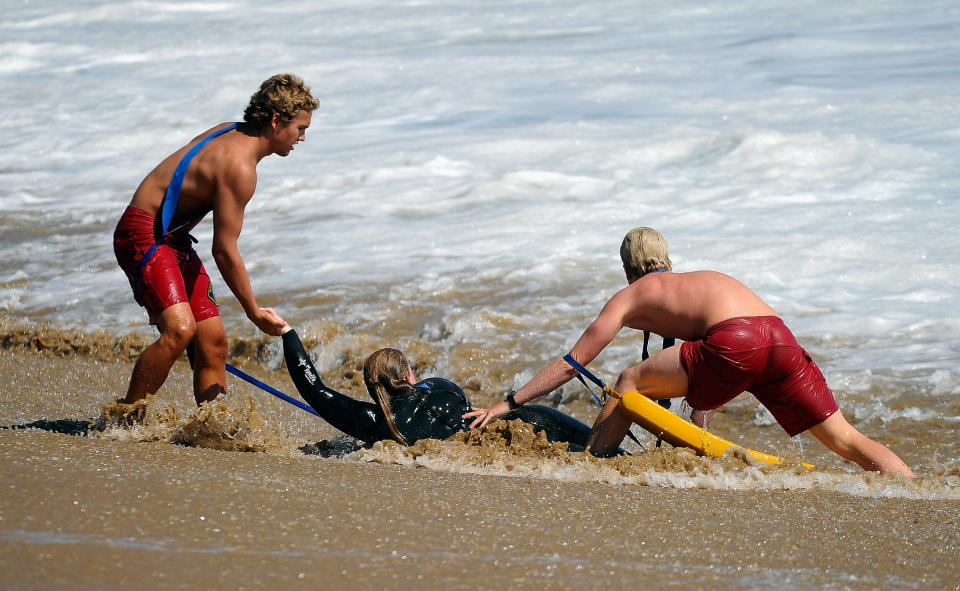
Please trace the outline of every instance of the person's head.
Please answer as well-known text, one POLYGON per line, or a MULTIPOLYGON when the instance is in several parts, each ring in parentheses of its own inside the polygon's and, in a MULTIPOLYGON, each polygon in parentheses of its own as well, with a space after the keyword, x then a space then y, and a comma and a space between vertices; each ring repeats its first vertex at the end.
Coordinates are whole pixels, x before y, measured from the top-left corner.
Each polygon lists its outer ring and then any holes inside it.
POLYGON ((259 130, 271 122, 275 115, 279 118, 280 123, 285 124, 290 122, 302 111, 311 112, 319 107, 319 102, 310 94, 310 88, 306 86, 301 78, 293 74, 286 73, 275 75, 264 81, 258 90, 251 96, 250 101, 244 112, 244 121, 259 130))
POLYGON ((629 231, 623 239, 620 250, 623 266, 628 282, 632 282, 650 272, 661 270, 672 271, 672 263, 669 258, 667 244, 663 236, 657 231, 648 227, 636 227, 629 231))
POLYGON ((312 118, 312 111, 318 108, 319 102, 311 95, 310 90, 299 76, 287 73, 275 75, 263 82, 257 92, 252 95, 244 113, 244 122, 261 134, 269 130, 276 144, 273 152, 285 157, 296 143, 303 140, 312 118))
POLYGON ((398 431, 390 405, 392 400, 409 397, 413 394, 416 381, 411 365, 403 353, 398 350, 390 348, 385 348, 376 351, 367 358, 364 364, 364 381, 369 394, 380 408, 386 419, 389 428, 396 440, 405 445, 409 444, 398 431))

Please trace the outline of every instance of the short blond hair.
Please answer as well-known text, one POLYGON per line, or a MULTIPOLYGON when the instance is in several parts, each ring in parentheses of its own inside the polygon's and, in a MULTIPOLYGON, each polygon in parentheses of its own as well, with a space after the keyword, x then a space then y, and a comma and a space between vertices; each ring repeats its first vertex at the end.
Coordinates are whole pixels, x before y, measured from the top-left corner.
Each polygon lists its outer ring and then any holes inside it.
POLYGON ((311 95, 310 89, 301 78, 293 74, 286 73, 275 75, 263 82, 257 92, 252 95, 249 103, 244 112, 244 121, 261 130, 271 119, 275 112, 285 124, 293 120, 301 110, 310 112, 318 108, 320 102, 311 95))
POLYGON ((641 277, 650 272, 660 270, 672 271, 672 263, 669 257, 667 243, 663 236, 657 231, 648 227, 636 227, 629 231, 623 239, 620 250, 620 255, 625 269, 632 274, 641 277))

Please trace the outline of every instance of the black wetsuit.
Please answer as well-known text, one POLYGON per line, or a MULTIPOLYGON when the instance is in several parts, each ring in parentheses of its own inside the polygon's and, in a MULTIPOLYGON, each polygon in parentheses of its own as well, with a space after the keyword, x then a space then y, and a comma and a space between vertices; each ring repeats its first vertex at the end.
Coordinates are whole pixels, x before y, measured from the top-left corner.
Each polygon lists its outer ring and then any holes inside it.
MULTIPOLYGON (((369 445, 376 441, 394 439, 381 410, 375 403, 358 400, 335 391, 324 384, 295 331, 291 330, 282 336, 285 359, 290 376, 303 399, 335 428, 369 445)), ((457 432, 469 430, 470 420, 461 418, 463 414, 473 409, 470 401, 459 386, 444 378, 428 378, 414 385, 416 396, 392 401, 391 408, 397 429, 409 443, 425 438, 444 439, 457 432)), ((569 442, 572 449, 582 450, 586 446, 590 433, 590 427, 558 410, 542 405, 525 405, 502 416, 503 419, 520 419, 532 425, 537 432, 542 431, 550 441, 569 442)))

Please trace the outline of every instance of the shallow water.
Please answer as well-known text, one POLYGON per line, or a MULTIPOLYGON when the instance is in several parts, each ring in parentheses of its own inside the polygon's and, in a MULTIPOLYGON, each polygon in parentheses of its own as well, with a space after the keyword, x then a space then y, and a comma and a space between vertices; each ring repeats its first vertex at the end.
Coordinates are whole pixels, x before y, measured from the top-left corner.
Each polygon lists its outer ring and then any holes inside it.
MULTIPOLYGON (((828 589, 956 589, 960 549, 960 463, 942 461, 931 433, 941 432, 947 455, 957 453, 947 427, 933 420, 928 434, 898 433, 895 420, 873 435, 896 450, 918 472, 915 480, 866 473, 830 454, 806 434, 788 441, 776 425, 758 420, 743 396, 715 420, 713 430, 744 444, 784 455, 781 465, 757 464, 741 452, 710 460, 666 445, 656 450, 650 436, 637 432, 647 451, 630 444, 634 455, 600 460, 537 437, 523 423, 501 423, 443 441, 425 440, 407 448, 387 442, 363 450, 319 419, 242 382, 231 380, 229 393, 198 409, 193 405, 188 364, 178 362, 164 388, 143 407, 140 421, 122 421, 130 406, 111 403, 126 386, 137 339, 44 328, 15 330, 7 325, 0 354, 0 463, 4 485, 0 497, 0 564, 13 588, 221 587, 313 588, 320 583, 346 589, 392 588, 413 585, 427 589, 512 586, 518 589, 633 586, 638 582, 670 588, 697 583, 719 589, 757 589, 787 584, 828 589), (813 470, 799 466, 799 458, 817 464, 813 470)), ((382 342, 379 335, 351 335, 352 347, 324 345, 336 332, 305 338, 308 347, 330 357, 321 372, 330 385, 361 396, 359 376, 362 354, 382 342)), ((234 343, 240 366, 273 386, 292 392, 285 370, 268 370, 274 356, 268 342, 234 343)), ((558 401, 561 408, 589 422, 596 410, 581 397, 558 401)))

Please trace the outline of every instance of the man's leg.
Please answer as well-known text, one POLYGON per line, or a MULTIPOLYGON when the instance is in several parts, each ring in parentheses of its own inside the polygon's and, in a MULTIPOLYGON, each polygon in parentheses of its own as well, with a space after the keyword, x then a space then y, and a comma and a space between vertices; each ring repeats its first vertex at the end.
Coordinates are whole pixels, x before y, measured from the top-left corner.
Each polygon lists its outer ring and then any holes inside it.
POLYGON ((228 343, 221 317, 215 316, 198 322, 196 326, 196 333, 192 342, 194 350, 194 393, 197 404, 215 399, 219 394, 226 391, 225 363, 228 343))
POLYGON ((885 446, 866 437, 847 422, 839 410, 820 423, 808 430, 827 447, 842 457, 855 462, 867 471, 894 472, 911 478, 915 475, 903 461, 885 446))
POLYGON ((653 399, 676 397, 682 397, 687 394, 688 378, 680 361, 680 347, 670 347, 655 354, 642 363, 629 367, 621 373, 616 384, 616 390, 621 393, 635 391, 653 399))
POLYGON ((157 392, 165 380, 172 366, 194 336, 196 329, 196 325, 189 302, 181 302, 166 309, 159 315, 157 327, 160 331, 160 337, 143 352, 134 366, 129 387, 124 402, 133 403, 157 392))
POLYGON ((619 399, 610 396, 594 422, 586 448, 592 454, 599 457, 605 457, 615 452, 620 446, 632 422, 620 410, 619 399))
MULTIPOLYGON (((655 354, 642 363, 632 366, 621 373, 614 388, 620 393, 635 391, 653 399, 685 396, 687 392, 687 375, 680 363, 679 356, 680 347, 670 347, 655 354)), ((603 456, 615 451, 620 445, 632 422, 621 412, 618 398, 611 398, 607 402, 595 421, 587 448, 594 455, 603 456)))

